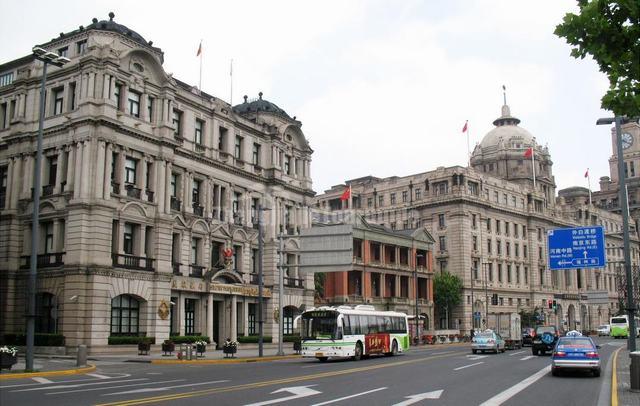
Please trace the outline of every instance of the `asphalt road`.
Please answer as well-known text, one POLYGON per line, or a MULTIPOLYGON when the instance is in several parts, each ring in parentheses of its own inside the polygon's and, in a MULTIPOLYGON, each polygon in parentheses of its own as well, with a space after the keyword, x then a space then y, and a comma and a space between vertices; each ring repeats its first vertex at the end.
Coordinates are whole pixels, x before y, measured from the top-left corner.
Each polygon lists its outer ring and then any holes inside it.
POLYGON ((608 403, 607 385, 612 375, 606 367, 611 355, 624 341, 598 338, 601 345, 602 376, 598 378, 579 373, 556 377, 550 376, 550 356, 532 356, 530 347, 501 354, 471 354, 470 346, 444 346, 420 348, 396 357, 378 357, 358 361, 330 361, 322 364, 314 359, 295 359, 273 362, 218 365, 159 365, 100 362, 96 371, 90 374, 71 376, 0 381, 0 402, 1 406, 20 405, 138 405, 145 404, 188 405, 247 405, 258 406, 272 404, 301 405, 407 405, 412 404, 477 405, 598 405, 602 390, 608 403))

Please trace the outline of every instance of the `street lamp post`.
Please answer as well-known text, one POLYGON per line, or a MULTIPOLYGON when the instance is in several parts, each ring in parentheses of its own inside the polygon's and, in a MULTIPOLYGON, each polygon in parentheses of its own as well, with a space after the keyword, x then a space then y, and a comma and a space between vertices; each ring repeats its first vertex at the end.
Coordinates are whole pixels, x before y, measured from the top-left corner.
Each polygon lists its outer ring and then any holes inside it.
POLYGON ((633 283, 631 269, 629 226, 628 196, 627 192, 626 177, 624 169, 624 165, 621 130, 621 125, 623 121, 623 117, 619 116, 612 118, 601 118, 597 120, 596 125, 609 125, 615 122, 616 140, 616 149, 618 160, 618 170, 619 200, 621 203, 621 212, 623 220, 623 230, 624 262, 627 285, 627 312, 629 320, 629 331, 633 333, 628 335, 628 351, 632 352, 636 350, 636 338, 634 332, 636 331, 635 314, 635 304, 633 298, 633 283))
POLYGON ((28 303, 26 349, 25 369, 28 371, 33 371, 35 326, 36 308, 37 253, 39 249, 38 245, 39 239, 39 212, 41 181, 42 151, 43 130, 45 109, 45 90, 47 75, 47 68, 49 64, 60 67, 69 62, 69 59, 39 47, 34 47, 32 50, 34 57, 44 63, 40 91, 39 127, 37 137, 37 146, 34 182, 31 247, 29 279, 28 280, 28 303))
POLYGON ((263 326, 264 322, 263 317, 263 252, 264 248, 263 227, 263 211, 271 210, 267 208, 263 208, 259 202, 257 207, 258 221, 258 324, 259 328, 258 333, 259 334, 258 341, 258 356, 263 358, 263 340, 264 342, 263 326))
POLYGON ((483 263, 483 278, 484 282, 485 300, 485 316, 484 321, 485 327, 487 326, 488 318, 488 309, 489 305, 488 298, 488 289, 487 272, 487 268, 490 263, 483 263))

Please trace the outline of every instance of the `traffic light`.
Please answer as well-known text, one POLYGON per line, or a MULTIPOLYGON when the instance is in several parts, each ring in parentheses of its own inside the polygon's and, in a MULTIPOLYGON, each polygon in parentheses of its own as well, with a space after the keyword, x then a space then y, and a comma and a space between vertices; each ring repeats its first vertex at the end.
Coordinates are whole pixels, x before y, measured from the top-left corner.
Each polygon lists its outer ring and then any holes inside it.
POLYGON ((548 300, 548 308, 551 309, 553 308, 553 304, 552 300, 548 300))
POLYGON ((492 295, 491 304, 494 305, 498 305, 498 294, 494 294, 492 295))
POLYGON ((556 311, 557 309, 557 304, 556 300, 553 300, 553 304, 552 304, 553 306, 553 310, 556 311))

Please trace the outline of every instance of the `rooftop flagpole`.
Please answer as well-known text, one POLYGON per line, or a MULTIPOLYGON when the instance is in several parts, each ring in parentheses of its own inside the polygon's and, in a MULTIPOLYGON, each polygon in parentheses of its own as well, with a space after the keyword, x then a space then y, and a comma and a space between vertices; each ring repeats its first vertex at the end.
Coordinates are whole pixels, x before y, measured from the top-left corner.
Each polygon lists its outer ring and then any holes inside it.
POLYGON ((233 71, 233 59, 231 59, 230 62, 230 105, 233 106, 233 77, 232 79, 233 71))
POLYGON ((587 170, 585 174, 585 178, 586 177, 588 182, 589 196, 589 204, 591 207, 592 203, 592 193, 590 183, 590 179, 589 168, 587 168, 587 170))
POLYGON ((202 38, 200 41, 199 47, 196 55, 200 57, 200 63, 199 82, 199 89, 202 93, 202 62, 203 58, 202 51, 202 38))

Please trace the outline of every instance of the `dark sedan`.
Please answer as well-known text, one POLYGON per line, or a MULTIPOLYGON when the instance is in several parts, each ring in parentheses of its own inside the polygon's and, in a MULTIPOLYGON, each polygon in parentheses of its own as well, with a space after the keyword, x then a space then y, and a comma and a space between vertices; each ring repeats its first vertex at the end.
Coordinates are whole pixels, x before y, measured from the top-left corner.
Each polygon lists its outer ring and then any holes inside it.
POLYGON ((522 344, 523 346, 528 345, 532 345, 533 343, 533 339, 535 336, 535 329, 533 328, 523 328, 522 331, 522 344))

